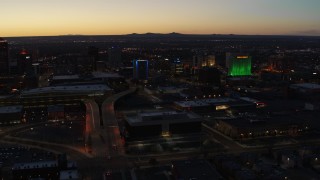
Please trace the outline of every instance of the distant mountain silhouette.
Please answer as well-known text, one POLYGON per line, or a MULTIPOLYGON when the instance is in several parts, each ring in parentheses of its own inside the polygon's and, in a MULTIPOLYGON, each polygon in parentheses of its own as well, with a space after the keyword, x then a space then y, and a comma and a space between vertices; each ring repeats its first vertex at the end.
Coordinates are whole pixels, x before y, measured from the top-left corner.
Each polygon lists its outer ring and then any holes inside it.
MULTIPOLYGON (((128 41, 161 41, 161 40, 165 41, 169 41, 202 40, 206 41, 206 40, 229 39, 253 39, 258 38, 256 39, 275 38, 277 39, 282 38, 298 38, 302 37, 307 38, 313 37, 311 36, 301 36, 279 35, 247 35, 225 34, 183 34, 174 32, 170 33, 157 33, 147 32, 149 33, 140 34, 136 33, 120 35, 85 35, 73 34, 53 36, 46 36, 12 37, 5 37, 6 40, 11 41, 15 41, 29 43, 40 42, 44 43, 57 42, 77 42, 81 41, 88 42, 96 42, 123 41, 123 40, 128 41)), ((315 36, 318 38, 319 36, 315 36)))
POLYGON ((125 36, 138 37, 159 37, 172 36, 170 37, 175 36, 188 36, 185 34, 176 33, 174 32, 166 34, 160 33, 153 33, 149 32, 147 33, 141 34, 135 33, 129 34, 125 36))

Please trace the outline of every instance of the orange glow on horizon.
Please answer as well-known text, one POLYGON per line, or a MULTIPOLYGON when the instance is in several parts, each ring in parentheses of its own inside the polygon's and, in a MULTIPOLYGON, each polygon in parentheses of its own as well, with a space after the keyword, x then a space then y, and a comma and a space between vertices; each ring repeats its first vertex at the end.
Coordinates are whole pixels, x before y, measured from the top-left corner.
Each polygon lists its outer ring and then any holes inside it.
POLYGON ((176 32, 186 34, 262 34, 270 35, 275 34, 295 34, 320 35, 319 12, 320 1, 309 2, 294 0, 284 0, 280 1, 270 0, 262 1, 240 0, 229 1, 221 0, 203 0, 195 1, 191 0, 179 1, 164 0, 160 1, 140 0, 133 1, 123 0, 67 0, 57 0, 53 1, 37 0, 5 0, 1 2, 0 18, 1 26, 0 37, 19 36, 43 36, 77 34, 82 35, 116 35, 136 33, 167 33, 176 32))

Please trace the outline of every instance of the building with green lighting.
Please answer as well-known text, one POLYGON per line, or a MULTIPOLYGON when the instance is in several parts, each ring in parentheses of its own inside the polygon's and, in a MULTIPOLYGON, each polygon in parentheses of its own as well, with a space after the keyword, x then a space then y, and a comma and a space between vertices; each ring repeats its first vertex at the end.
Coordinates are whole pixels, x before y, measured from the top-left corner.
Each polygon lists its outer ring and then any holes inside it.
POLYGON ((251 74, 251 57, 252 56, 227 53, 226 59, 226 63, 228 70, 228 75, 231 76, 250 76, 251 74))

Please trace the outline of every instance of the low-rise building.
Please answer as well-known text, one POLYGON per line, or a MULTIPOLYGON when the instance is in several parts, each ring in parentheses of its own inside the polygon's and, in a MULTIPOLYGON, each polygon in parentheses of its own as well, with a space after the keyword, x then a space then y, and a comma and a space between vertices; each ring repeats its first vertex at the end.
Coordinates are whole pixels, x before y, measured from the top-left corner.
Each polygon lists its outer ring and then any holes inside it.
POLYGON ((266 117, 262 118, 256 117, 242 117, 230 119, 221 119, 216 122, 215 128, 226 135, 231 137, 235 139, 249 138, 261 136, 272 136, 281 134, 282 135, 291 135, 293 136, 303 132, 307 126, 303 120, 299 118, 292 116, 276 116, 272 117, 266 117))
POLYGON ((17 163, 13 165, 12 170, 13 179, 24 179, 39 178, 54 179, 58 179, 59 176, 58 176, 57 172, 59 172, 58 162, 56 161, 44 161, 42 162, 35 162, 21 163, 17 163))
POLYGON ((0 126, 12 125, 21 123, 23 110, 23 106, 21 105, 17 105, 19 106, 8 106, 0 107, 0 126))
POLYGON ((233 109, 240 110, 244 109, 247 111, 251 109, 255 109, 258 105, 256 103, 240 99, 229 98, 225 97, 217 98, 201 99, 190 101, 178 101, 174 102, 174 105, 176 109, 187 111, 193 111, 198 113, 205 112, 219 111, 229 109, 233 109))
POLYGON ((64 105, 49 105, 48 108, 48 120, 56 120, 65 119, 65 114, 64 105))
POLYGON ((313 100, 318 99, 320 98, 320 86, 319 84, 309 83, 302 83, 298 84, 293 84, 289 86, 289 95, 294 98, 311 99, 313 100))
POLYGON ((21 92, 21 98, 26 98, 43 97, 47 97, 68 96, 98 96, 111 95, 113 91, 107 85, 101 84, 89 84, 85 85, 81 85, 63 86, 54 86, 37 88, 33 89, 25 90, 21 92))
POLYGON ((200 116, 194 113, 189 112, 167 111, 158 111, 156 112, 140 112, 132 116, 125 116, 126 124, 126 130, 129 137, 135 137, 156 136, 174 134, 180 134, 196 132, 201 132, 201 124, 202 120, 200 116))
POLYGON ((64 171, 60 171, 59 175, 59 179, 62 180, 79 180, 81 179, 78 171, 76 170, 62 170, 64 171))

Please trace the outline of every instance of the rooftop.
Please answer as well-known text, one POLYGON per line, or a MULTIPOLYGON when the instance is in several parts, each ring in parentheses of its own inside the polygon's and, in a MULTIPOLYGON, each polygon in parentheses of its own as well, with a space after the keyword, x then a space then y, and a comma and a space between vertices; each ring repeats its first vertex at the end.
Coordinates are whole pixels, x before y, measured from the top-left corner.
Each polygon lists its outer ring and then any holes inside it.
POLYGON ((119 78, 123 76, 119 76, 121 75, 115 73, 111 73, 97 72, 92 72, 93 77, 96 78, 119 78))
POLYGON ((292 88, 300 88, 307 89, 316 90, 316 89, 320 90, 320 86, 319 84, 309 83, 303 83, 299 84, 293 84, 289 86, 292 88))
POLYGON ((51 112, 63 112, 64 110, 64 105, 49 105, 48 108, 48 110, 46 111, 51 112))
POLYGON ((169 116, 182 115, 186 115, 191 118, 198 118, 199 116, 195 114, 182 112, 172 111, 158 111, 154 112, 148 112, 140 113, 139 115, 142 117, 147 117, 162 116, 169 116))
POLYGON ((187 88, 183 88, 172 86, 160 86, 159 88, 158 86, 158 90, 164 92, 165 93, 169 92, 167 93, 178 92, 182 90, 187 88))
POLYGON ((17 105, 19 106, 8 106, 0 107, 0 114, 13 113, 18 113, 22 111, 23 107, 22 105, 17 105))
POLYGON ((84 93, 101 92, 113 90, 107 86, 103 84, 90 84, 88 85, 82 85, 64 86, 53 86, 38 88, 27 90, 25 90, 21 92, 21 96, 35 95, 49 93, 84 93))
POLYGON ((275 116, 270 118, 248 117, 243 117, 231 119, 221 119, 220 121, 226 122, 227 123, 237 128, 260 128, 258 127, 264 128, 268 128, 275 127, 273 128, 287 127, 291 125, 300 124, 304 123, 303 122, 302 119, 298 118, 296 118, 293 114, 292 116, 284 115, 282 116, 275 116))
POLYGON ((58 165, 57 161, 40 161, 38 162, 22 163, 15 163, 13 166, 13 170, 26 169, 37 169, 44 168, 57 167, 58 165))
POLYGON ((154 112, 147 112, 139 113, 135 116, 127 116, 126 119, 128 123, 132 125, 135 124, 135 125, 142 124, 160 124, 164 122, 170 122, 168 123, 179 122, 190 122, 201 121, 201 117, 198 115, 194 113, 187 112, 167 111, 156 111, 154 112))
POLYGON ((206 106, 218 104, 230 102, 233 102, 237 100, 230 98, 212 98, 210 99, 202 99, 191 101, 177 101, 174 103, 182 107, 195 107, 206 106))
POLYGON ((249 102, 256 103, 260 101, 257 100, 252 98, 246 97, 240 97, 239 99, 249 102))
POLYGON ((53 75, 52 80, 72 80, 79 79, 79 75, 62 75, 60 76, 54 76, 53 75))
POLYGON ((60 171, 60 180, 75 179, 80 179, 80 178, 79 174, 77 170, 63 170, 65 171, 60 171))
POLYGON ((198 159, 196 160, 187 160, 173 161, 172 163, 174 170, 175 175, 176 173, 177 179, 185 179, 208 180, 208 179, 212 180, 216 180, 223 179, 222 177, 213 166, 209 162, 205 160, 198 159))

